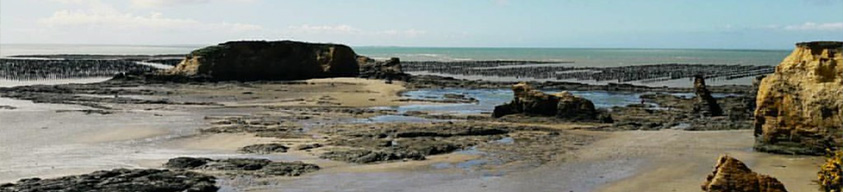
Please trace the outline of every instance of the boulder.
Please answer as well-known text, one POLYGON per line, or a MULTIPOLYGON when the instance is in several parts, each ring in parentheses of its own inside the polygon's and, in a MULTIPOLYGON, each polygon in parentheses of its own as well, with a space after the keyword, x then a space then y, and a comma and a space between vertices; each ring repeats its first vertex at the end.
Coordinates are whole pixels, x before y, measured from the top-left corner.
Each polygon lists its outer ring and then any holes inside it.
POLYGON ((592 102, 586 99, 579 97, 575 96, 567 91, 564 91, 553 95, 560 99, 556 107, 556 112, 555 116, 560 119, 579 120, 588 120, 597 118, 599 113, 592 102))
POLYGON ((265 154, 278 153, 286 153, 289 148, 289 147, 276 143, 270 143, 266 144, 256 144, 243 147, 239 149, 240 152, 247 153, 265 154))
POLYGON ((756 173, 749 169, 745 164, 738 160, 727 155, 723 155, 719 159, 713 172, 707 176, 706 180, 701 187, 703 191, 710 192, 729 192, 733 191, 752 192, 785 192, 787 191, 783 184, 775 178, 769 176, 756 173))
POLYGON ((568 92, 564 92, 553 94, 548 94, 534 89, 525 83, 520 83, 513 86, 514 97, 511 102, 501 105, 495 107, 492 116, 498 118, 506 115, 523 113, 528 115, 549 116, 553 116, 562 119, 577 121, 590 121, 597 120, 600 113, 596 109, 591 101, 574 95, 568 92))
POLYGON ((250 81, 255 80, 297 80, 315 78, 340 77, 356 77, 359 73, 359 68, 354 51, 348 46, 336 44, 325 44, 288 41, 233 41, 203 48, 192 52, 174 68, 164 73, 168 75, 183 76, 208 79, 217 81, 228 80, 250 81))
POLYGON ((715 116, 722 116, 724 113, 721 107, 713 97, 710 92, 707 88, 705 82, 704 76, 700 75, 696 75, 694 81, 694 89, 696 97, 696 101, 694 104, 693 113, 696 114, 708 117, 715 116))
POLYGON ((409 76, 408 74, 404 73, 401 67, 401 63, 399 58, 391 58, 385 61, 378 61, 374 59, 368 57, 362 56, 358 56, 357 61, 360 67, 360 72, 359 77, 366 78, 382 79, 393 80, 393 79, 400 80, 406 80, 409 76))
POLYGON ((838 148, 843 142, 841 131, 843 124, 843 54, 843 42, 809 42, 797 44, 795 50, 778 65, 774 74, 769 75, 760 82, 756 102, 754 117, 756 143, 755 148, 760 151, 794 154, 811 154, 815 155, 824 154, 827 149, 838 148))

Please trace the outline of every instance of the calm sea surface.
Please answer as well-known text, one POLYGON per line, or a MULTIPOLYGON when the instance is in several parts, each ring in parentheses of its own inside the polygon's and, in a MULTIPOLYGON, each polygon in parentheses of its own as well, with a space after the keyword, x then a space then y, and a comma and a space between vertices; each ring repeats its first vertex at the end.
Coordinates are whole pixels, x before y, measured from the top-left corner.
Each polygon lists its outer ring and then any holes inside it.
MULTIPOLYGON (((566 65, 584 67, 607 67, 637 65, 677 63, 682 64, 716 64, 767 65, 772 66, 776 65, 790 53, 786 50, 726 50, 704 49, 613 49, 569 48, 432 48, 410 47, 353 47, 357 53, 379 59, 398 57, 405 61, 453 61, 476 60, 524 60, 563 61, 574 62, 566 65)), ((0 48, 0 57, 5 57, 17 55, 58 54, 73 54, 140 55, 163 54, 185 54, 206 45, 139 46, 135 45, 36 45, 2 44, 0 48)), ((4 84, 11 85, 0 81, 0 86, 4 84)), ((738 84, 747 84, 741 80, 738 84)), ((720 82, 728 85, 732 82, 720 82)))
MULTIPOLYGON (((398 57, 408 61, 449 61, 472 60, 530 60, 573 61, 576 66, 615 66, 671 63, 694 64, 733 64, 756 65, 776 65, 790 52, 786 50, 723 50, 701 49, 594 49, 572 48, 427 48, 405 47, 353 47, 358 54, 378 58, 398 57)), ((0 48, 0 57, 6 57, 14 55, 53 54, 109 54, 113 55, 128 54, 186 54, 205 45, 142 46, 126 45, 32 45, 2 44, 0 48)))

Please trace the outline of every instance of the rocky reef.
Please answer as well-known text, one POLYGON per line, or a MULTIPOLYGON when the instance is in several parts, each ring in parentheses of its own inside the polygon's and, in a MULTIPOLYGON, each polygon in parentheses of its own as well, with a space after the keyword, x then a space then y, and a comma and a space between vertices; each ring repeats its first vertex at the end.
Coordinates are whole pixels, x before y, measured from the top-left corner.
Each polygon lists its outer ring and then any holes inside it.
POLYGON ((785 192, 787 191, 783 184, 775 178, 769 176, 756 173, 751 170, 742 162, 725 154, 719 158, 714 170, 711 174, 707 176, 706 180, 701 187, 703 191, 710 192, 727 192, 734 191, 757 192, 785 192))
POLYGON ((317 171, 321 168, 314 164, 309 164, 301 162, 274 162, 267 159, 236 158, 217 160, 206 158, 182 157, 179 157, 168 160, 163 166, 170 169, 191 170, 197 170, 220 171, 225 172, 230 174, 241 175, 270 176, 299 176, 306 173, 317 171))
POLYGON ((524 113, 522 114, 545 116, 554 116, 560 119, 575 121, 596 121, 611 122, 610 118, 601 115, 602 113, 597 110, 592 102, 583 98, 575 96, 568 92, 562 92, 554 94, 547 94, 533 88, 525 83, 520 83, 513 86, 514 97, 512 101, 502 105, 496 106, 492 114, 494 118, 502 117, 506 115, 524 113))
POLYGON ((19 192, 60 191, 99 191, 122 192, 210 192, 219 190, 216 186, 214 177, 192 172, 149 169, 116 169, 112 170, 98 171, 92 173, 74 176, 70 176, 48 179, 33 178, 27 179, 23 179, 15 183, 0 184, 0 191, 19 192))
POLYGON ((348 46, 336 44, 324 44, 287 41, 235 41, 207 47, 192 52, 180 63, 174 68, 164 74, 200 78, 206 78, 212 80, 239 80, 243 81, 256 80, 295 80, 330 77, 356 77, 359 73, 359 68, 354 51, 348 46))
POLYGON ((239 149, 240 152, 245 153, 265 154, 278 153, 284 153, 288 151, 289 147, 276 143, 268 143, 266 144, 257 144, 246 146, 243 147, 239 149))
POLYGON ((807 42, 797 44, 795 50, 778 65, 775 73, 764 78, 760 83, 756 103, 757 107, 755 113, 755 134, 757 142, 755 148, 760 151, 793 154, 824 154, 828 148, 837 148, 843 141, 841 133, 843 126, 843 42, 807 42))

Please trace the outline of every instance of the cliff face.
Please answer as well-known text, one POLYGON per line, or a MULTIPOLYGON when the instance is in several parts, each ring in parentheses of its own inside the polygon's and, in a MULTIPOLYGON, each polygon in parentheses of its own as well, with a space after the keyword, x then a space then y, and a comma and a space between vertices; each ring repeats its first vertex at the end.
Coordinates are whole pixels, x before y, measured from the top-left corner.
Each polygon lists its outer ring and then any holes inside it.
POLYGON ((843 59, 843 42, 809 42, 796 44, 796 48, 776 69, 775 73, 764 78, 760 84, 756 102, 755 123, 756 149, 769 152, 803 154, 823 154, 826 148, 835 148, 840 146, 843 141, 843 115, 843 59))
POLYGON ((200 49, 192 52, 178 65, 173 69, 165 72, 170 75, 179 75, 208 78, 214 80, 295 80, 328 77, 353 77, 358 75, 359 69, 354 51, 348 46, 336 44, 321 44, 290 41, 239 41, 237 42, 228 42, 200 49))

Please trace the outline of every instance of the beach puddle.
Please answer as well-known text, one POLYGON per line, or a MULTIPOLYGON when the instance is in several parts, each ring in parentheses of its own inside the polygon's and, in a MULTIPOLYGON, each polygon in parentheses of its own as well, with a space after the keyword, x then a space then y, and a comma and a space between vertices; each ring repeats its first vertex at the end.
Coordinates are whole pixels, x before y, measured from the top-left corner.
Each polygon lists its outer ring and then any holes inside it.
MULTIPOLYGON (((411 111, 421 111, 448 114, 481 114, 493 112, 495 106, 509 102, 513 99, 512 91, 508 89, 422 89, 403 93, 403 96, 412 99, 440 101, 446 100, 446 95, 462 95, 468 98, 474 98, 477 102, 469 103, 442 103, 428 104, 408 105, 393 107, 382 107, 377 109, 390 109, 398 111, 401 114, 411 111)), ((591 100, 597 108, 609 108, 617 106, 624 106, 632 104, 639 104, 641 101, 640 97, 642 93, 620 92, 596 91, 568 91, 573 94, 591 100)), ((560 90, 542 90, 549 93, 560 92, 560 90)))
POLYGON ((358 119, 354 122, 359 123, 396 123, 400 122, 409 123, 424 123, 435 122, 438 120, 434 120, 418 117, 398 115, 379 115, 381 116, 377 116, 363 119, 358 119))

